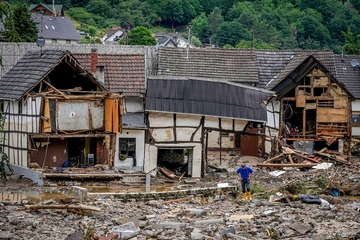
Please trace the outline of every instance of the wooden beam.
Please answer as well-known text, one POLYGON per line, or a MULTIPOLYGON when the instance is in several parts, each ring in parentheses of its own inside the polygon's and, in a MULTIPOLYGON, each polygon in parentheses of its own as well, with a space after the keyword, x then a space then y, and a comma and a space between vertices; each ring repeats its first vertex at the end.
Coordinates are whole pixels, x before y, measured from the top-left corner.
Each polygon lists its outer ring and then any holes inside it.
POLYGON ((51 88, 62 96, 66 99, 69 99, 65 94, 58 90, 56 88, 46 81, 43 80, 43 82, 49 86, 51 88))
POLYGON ((307 167, 305 168, 312 167, 317 165, 319 164, 287 164, 283 163, 285 164, 257 164, 258 167, 282 167, 280 168, 287 167, 296 167, 300 168, 307 167))
POLYGON ((102 209, 94 206, 90 206, 81 204, 78 205, 25 205, 25 209, 28 210, 48 209, 69 209, 84 210, 97 211, 98 213, 102 209))

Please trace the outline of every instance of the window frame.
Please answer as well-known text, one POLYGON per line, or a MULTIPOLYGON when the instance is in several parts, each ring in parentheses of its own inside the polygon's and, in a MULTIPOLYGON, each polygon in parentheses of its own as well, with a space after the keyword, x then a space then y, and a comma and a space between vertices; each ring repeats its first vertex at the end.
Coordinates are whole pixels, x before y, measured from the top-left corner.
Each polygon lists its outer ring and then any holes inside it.
POLYGON ((351 122, 352 126, 355 127, 360 127, 360 111, 352 111, 351 122), (357 122, 352 121, 354 120, 354 116, 356 116, 357 114, 357 122))

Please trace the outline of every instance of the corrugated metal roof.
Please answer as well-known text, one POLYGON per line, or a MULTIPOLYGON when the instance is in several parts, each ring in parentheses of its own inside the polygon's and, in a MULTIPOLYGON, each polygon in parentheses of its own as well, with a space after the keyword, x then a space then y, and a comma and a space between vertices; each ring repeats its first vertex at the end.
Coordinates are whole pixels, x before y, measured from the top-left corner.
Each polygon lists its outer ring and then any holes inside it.
POLYGON ((227 49, 222 49, 190 48, 188 51, 184 48, 177 48, 159 47, 158 54, 158 76, 192 77, 197 78, 202 78, 215 79, 221 81, 230 81, 242 83, 253 83, 257 84, 259 81, 256 60, 256 52, 253 50, 227 49))
POLYGON ((182 113, 220 117, 250 120, 257 121, 266 121, 266 109, 262 103, 271 93, 260 89, 243 86, 236 84, 212 81, 193 79, 180 79, 152 77, 148 79, 147 95, 145 111, 154 111, 165 112, 182 113))
MULTIPOLYGON (((144 97, 146 90, 145 63, 145 55, 128 55, 112 54, 98 54, 98 59, 97 66, 104 66, 105 82, 105 87, 110 91, 116 93, 122 93, 123 96, 144 97)), ((91 67, 91 53, 87 54, 73 54, 76 58, 84 67, 90 71, 91 67)))
POLYGON ((360 62, 360 55, 335 55, 336 75, 338 81, 344 84, 350 93, 356 98, 360 98, 360 66, 358 65, 354 67, 351 64, 351 60, 355 59, 359 64, 360 62))

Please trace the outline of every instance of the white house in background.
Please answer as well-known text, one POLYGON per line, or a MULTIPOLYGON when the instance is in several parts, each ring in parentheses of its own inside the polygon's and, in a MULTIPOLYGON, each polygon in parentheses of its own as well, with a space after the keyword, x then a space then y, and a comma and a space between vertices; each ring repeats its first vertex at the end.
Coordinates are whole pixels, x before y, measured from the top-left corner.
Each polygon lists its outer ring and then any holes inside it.
POLYGON ((52 16, 36 15, 32 15, 33 20, 37 23, 36 26, 38 30, 38 36, 42 36, 45 40, 45 43, 74 44, 77 44, 81 39, 80 33, 76 29, 69 18, 62 16, 56 17, 52 16))
POLYGON ((182 37, 178 32, 176 33, 168 34, 164 32, 161 32, 154 35, 157 41, 159 46, 169 46, 171 47, 186 48, 189 44, 190 48, 194 48, 195 46, 189 42, 186 38, 182 37))
POLYGON ((119 26, 117 27, 112 27, 112 29, 107 32, 106 32, 102 38, 102 43, 105 44, 117 43, 122 37, 123 36, 125 31, 119 26))

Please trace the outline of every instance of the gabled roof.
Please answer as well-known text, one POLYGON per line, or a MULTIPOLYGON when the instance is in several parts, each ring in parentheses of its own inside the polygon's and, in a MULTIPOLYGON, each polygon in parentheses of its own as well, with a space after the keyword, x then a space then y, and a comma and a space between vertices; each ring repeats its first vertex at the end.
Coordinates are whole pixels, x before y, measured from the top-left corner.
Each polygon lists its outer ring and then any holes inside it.
POLYGON ((302 59, 312 55, 318 59, 334 76, 335 74, 335 69, 333 52, 331 51, 280 51, 270 51, 256 50, 256 56, 259 72, 259 87, 266 87, 271 89, 283 79, 280 75, 286 75, 286 71, 288 71, 297 66, 297 60, 302 59))
POLYGON ((321 61, 320 61, 312 55, 309 56, 305 54, 301 55, 301 54, 295 56, 286 66, 279 75, 275 78, 273 82, 269 82, 267 89, 272 90, 276 92, 278 98, 282 97, 300 83, 301 80, 315 67, 319 69, 323 72, 329 77, 331 81, 337 83, 343 90, 347 92, 350 97, 354 98, 351 93, 347 90, 345 86, 339 82, 331 72, 323 65, 321 61))
MULTIPOLYGON (((125 55, 98 54, 98 59, 97 66, 104 66, 105 82, 105 87, 111 92, 117 93, 121 93, 125 97, 144 97, 146 90, 145 79, 146 81, 145 68, 145 55, 125 55)), ((87 69, 91 69, 91 54, 74 54, 77 60, 87 69)))
POLYGON ((79 70, 83 76, 87 76, 94 86, 98 86, 100 89, 104 89, 89 72, 82 68, 69 51, 61 50, 45 50, 39 51, 29 51, 12 67, 0 81, 0 99, 15 100, 19 100, 37 84, 42 80, 47 78, 52 71, 67 57, 72 60, 66 61, 68 65, 72 65, 74 68, 79 70))
POLYGON ((194 48, 195 46, 188 41, 189 40, 183 37, 178 33, 170 33, 168 34, 164 32, 160 32, 155 34, 155 38, 157 39, 158 43, 158 45, 162 46, 166 46, 169 41, 173 41, 172 42, 175 46, 176 47, 180 47, 184 48, 189 43, 190 48, 194 48), (182 42, 184 43, 181 47, 180 44, 182 42), (180 40, 179 42, 176 40, 180 40))
POLYGON ((342 82, 353 96, 354 95, 355 98, 360 98, 360 67, 358 64, 354 67, 350 64, 353 59, 360 63, 360 55, 335 55, 336 74, 338 81, 342 82))
POLYGON ((106 37, 108 38, 110 37, 115 33, 119 31, 125 32, 120 28, 122 27, 112 27, 110 30, 105 33, 106 37))
POLYGON ((260 89, 245 86, 238 84, 213 81, 198 79, 159 77, 148 78, 147 91, 145 110, 151 112, 166 112, 200 115, 239 119, 266 122, 266 110, 262 102, 273 93, 260 89))
POLYGON ((76 29, 69 18, 61 16, 62 17, 57 17, 38 15, 37 16, 33 14, 33 20, 38 24, 36 24, 38 31, 38 35, 43 37, 46 39, 55 39, 68 40, 77 41, 81 40, 81 38, 80 34, 76 29))
POLYGON ((113 35, 119 31, 123 32, 122 33, 119 37, 118 35, 118 39, 115 39, 115 41, 118 41, 122 35, 124 31, 123 31, 121 27, 112 27, 112 29, 106 32, 104 36, 105 40, 105 41, 111 37, 113 35))
POLYGON ((265 87, 267 83, 281 72, 291 59, 293 56, 295 52, 293 51, 265 51, 257 50, 256 53, 256 57, 258 69, 259 81, 258 86, 261 87, 265 87))
POLYGON ((174 41, 172 38, 164 38, 166 37, 159 39, 157 43, 157 46, 175 47, 177 47, 177 43, 175 42, 174 41))
MULTIPOLYGON (((53 5, 49 5, 40 3, 41 4, 31 4, 30 7, 30 11, 31 11, 37 7, 39 6, 43 6, 45 8, 50 12, 53 13, 53 5)), ((64 12, 63 7, 63 5, 55 4, 54 5, 55 11, 57 16, 63 16, 64 12)))
POLYGON ((252 50, 216 49, 210 49, 190 48, 189 50, 182 48, 177 48, 159 47, 158 54, 158 76, 195 77, 212 79, 225 82, 230 81, 241 83, 256 84, 259 82, 258 72, 256 58, 256 52, 252 50))

